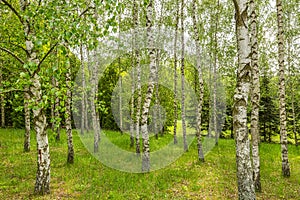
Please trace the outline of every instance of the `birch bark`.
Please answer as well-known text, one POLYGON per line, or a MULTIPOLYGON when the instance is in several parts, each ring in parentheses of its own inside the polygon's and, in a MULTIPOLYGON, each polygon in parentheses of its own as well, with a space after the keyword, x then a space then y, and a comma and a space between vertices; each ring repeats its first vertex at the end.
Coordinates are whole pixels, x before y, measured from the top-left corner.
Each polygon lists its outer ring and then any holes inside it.
POLYGON ((247 18, 248 0, 233 0, 235 8, 236 14, 236 31, 238 54, 238 61, 237 84, 234 97, 233 120, 233 128, 235 136, 236 144, 236 161, 237 169, 238 191, 239 199, 244 200, 251 200, 256 199, 253 181, 253 174, 250 155, 250 147, 248 135, 247 124, 247 113, 248 99, 251 82, 251 54, 250 47, 249 34, 247 24, 247 18))
POLYGON ((66 129, 67 139, 68 149, 67 162, 71 164, 74 163, 74 150, 73 143, 72 128, 71 109, 72 94, 71 92, 72 88, 71 71, 71 67, 69 62, 69 60, 67 64, 66 83, 67 90, 66 93, 66 106, 65 117, 66 129))
POLYGON ((184 0, 181 0, 181 11, 180 15, 181 19, 181 112, 183 136, 183 145, 184 151, 188 151, 188 147, 186 137, 186 128, 185 109, 185 62, 185 50, 184 31, 184 0))
POLYGON ((149 136, 147 126, 150 104, 153 94, 154 86, 154 82, 156 69, 155 60, 155 55, 153 27, 153 0, 149 0, 149 2, 147 6, 146 21, 147 33, 148 47, 148 51, 150 58, 150 63, 149 65, 150 69, 150 73, 148 82, 148 86, 146 95, 142 109, 141 129, 143 142, 142 167, 142 171, 145 172, 149 172, 150 170, 150 155, 149 140, 149 136))
POLYGON ((256 8, 256 4, 255 0, 250 0, 250 4, 251 30, 251 56, 252 78, 252 90, 251 101, 252 105, 251 118, 251 127, 252 145, 252 149, 253 171, 253 178, 255 190, 261 192, 260 171, 260 167, 259 144, 259 136, 260 138, 259 130, 259 112, 260 90, 259 72, 258 61, 258 52, 257 29, 257 23, 256 8))
POLYGON ((175 28, 174 45, 174 144, 176 144, 178 143, 177 138, 177 126, 178 114, 177 112, 178 108, 177 101, 177 77, 178 79, 177 70, 177 65, 178 61, 177 58, 177 46, 178 32, 179 14, 179 4, 178 0, 176 0, 176 13, 175 28))
POLYGON ((198 156, 199 161, 204 162, 204 156, 202 147, 201 130, 201 120, 202 112, 203 100, 204 92, 203 79, 201 65, 200 66, 201 60, 200 41, 200 37, 197 25, 196 12, 196 0, 193 0, 192 5, 192 13, 193 27, 195 36, 196 44, 196 54, 197 58, 196 63, 198 73, 199 89, 200 89, 198 103, 196 111, 197 121, 196 130, 197 142, 198 156))
POLYGON ((282 170, 283 176, 288 177, 290 176, 290 168, 288 158, 288 147, 287 143, 286 122, 286 109, 285 88, 285 75, 284 56, 285 52, 284 45, 284 40, 283 19, 283 14, 282 1, 280 0, 276 0, 277 13, 278 37, 278 52, 279 74, 279 95, 280 103, 279 107, 280 111, 280 130, 281 152, 282 166, 282 170))

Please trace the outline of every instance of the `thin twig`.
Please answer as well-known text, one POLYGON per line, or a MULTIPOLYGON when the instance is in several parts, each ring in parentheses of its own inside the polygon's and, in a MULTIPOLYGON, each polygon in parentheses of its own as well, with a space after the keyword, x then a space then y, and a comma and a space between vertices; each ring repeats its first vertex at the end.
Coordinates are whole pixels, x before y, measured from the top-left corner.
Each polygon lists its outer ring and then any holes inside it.
POLYGON ((5 48, 1 47, 0 46, 0 50, 4 51, 11 55, 15 58, 22 64, 24 64, 24 61, 12 52, 9 50, 5 48))

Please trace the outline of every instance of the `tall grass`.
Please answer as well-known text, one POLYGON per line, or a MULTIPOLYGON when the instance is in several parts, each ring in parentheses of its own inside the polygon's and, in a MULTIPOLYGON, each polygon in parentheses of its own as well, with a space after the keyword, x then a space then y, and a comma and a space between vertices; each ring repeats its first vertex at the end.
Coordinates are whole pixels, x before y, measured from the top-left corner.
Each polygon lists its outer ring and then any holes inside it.
MULTIPOLYGON (((36 139, 32 133, 31 152, 23 153, 23 130, 0 129, 0 199, 237 199, 236 167, 235 162, 235 141, 221 139, 218 146, 213 148, 206 156, 206 163, 197 162, 197 154, 195 141, 191 144, 189 152, 185 153, 177 160, 165 168, 146 174, 128 173, 119 171, 105 166, 88 152, 76 131, 74 133, 75 163, 71 165, 66 164, 67 151, 66 137, 64 131, 60 142, 56 142, 54 134, 49 132, 51 160, 51 194, 44 196, 33 196, 36 168, 36 139)), ((289 156, 291 167, 291 178, 284 178, 281 174, 280 145, 261 143, 261 169, 262 193, 257 194, 258 199, 300 199, 300 150, 294 146, 289 145, 289 156)), ((129 135, 111 131, 103 131, 114 144, 127 151, 135 151, 129 145, 129 135)), ((151 138, 151 147, 153 151, 161 148, 172 140, 172 136, 168 134, 158 140, 151 138)))

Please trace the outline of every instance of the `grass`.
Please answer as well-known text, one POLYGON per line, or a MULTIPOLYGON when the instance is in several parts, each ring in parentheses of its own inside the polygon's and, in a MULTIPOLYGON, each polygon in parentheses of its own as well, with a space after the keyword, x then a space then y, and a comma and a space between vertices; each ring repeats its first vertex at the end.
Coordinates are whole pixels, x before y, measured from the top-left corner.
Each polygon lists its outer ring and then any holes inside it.
MULTIPOLYGON (((71 165, 66 164, 66 154, 67 150, 66 139, 64 131, 60 142, 56 142, 53 134, 49 133, 51 160, 51 194, 44 196, 37 196, 33 194, 36 169, 36 141, 32 133, 31 150, 28 154, 23 152, 23 130, 7 129, 0 129, 0 199, 237 199, 237 191, 234 141, 221 139, 218 146, 213 148, 206 156, 206 163, 200 163, 196 162, 197 154, 195 141, 191 144, 189 152, 185 153, 177 160, 165 168, 146 174, 128 173, 119 171, 105 166, 88 152, 76 131, 74 131, 75 163, 71 165)), ((300 189, 300 149, 289 145, 289 158, 291 166, 291 178, 285 178, 281 176, 280 145, 261 143, 261 179, 263 191, 257 194, 258 199, 299 199, 300 189)), ((128 151, 134 151, 129 145, 129 135, 110 131, 105 131, 106 135, 115 144, 128 151)), ((172 135, 166 135, 157 141, 151 137, 151 149, 158 149, 172 139, 172 135)))

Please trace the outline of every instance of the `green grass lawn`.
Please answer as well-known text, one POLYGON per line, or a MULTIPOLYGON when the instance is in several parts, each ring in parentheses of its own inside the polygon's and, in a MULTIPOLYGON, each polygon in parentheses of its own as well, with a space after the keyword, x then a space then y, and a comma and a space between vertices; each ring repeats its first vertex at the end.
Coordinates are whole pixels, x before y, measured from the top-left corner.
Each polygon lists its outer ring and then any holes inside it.
MULTIPOLYGON (((173 163, 165 168, 146 174, 139 174, 122 172, 105 166, 88 152, 82 143, 78 134, 74 130, 75 163, 71 165, 66 164, 66 156, 67 148, 65 132, 62 132, 61 142, 56 142, 53 134, 49 133, 51 160, 51 194, 44 196, 33 196, 36 168, 36 141, 33 133, 31 144, 32 151, 28 153, 23 153, 23 130, 0 129, 0 199, 124 199, 237 199, 237 191, 234 140, 220 140, 219 146, 213 148, 206 156, 206 163, 197 163, 197 154, 195 142, 190 146, 190 150, 173 163)), ((300 148, 289 145, 289 158, 291 166, 291 178, 285 178, 281 177, 280 145, 261 143, 261 179, 263 191, 257 195, 259 199, 300 199, 300 148)), ((113 143, 129 151, 135 151, 129 147, 129 138, 127 134, 121 135, 117 132, 105 131, 113 143)), ((157 141, 151 137, 151 148, 156 150, 173 139, 171 135, 166 135, 157 141)))

